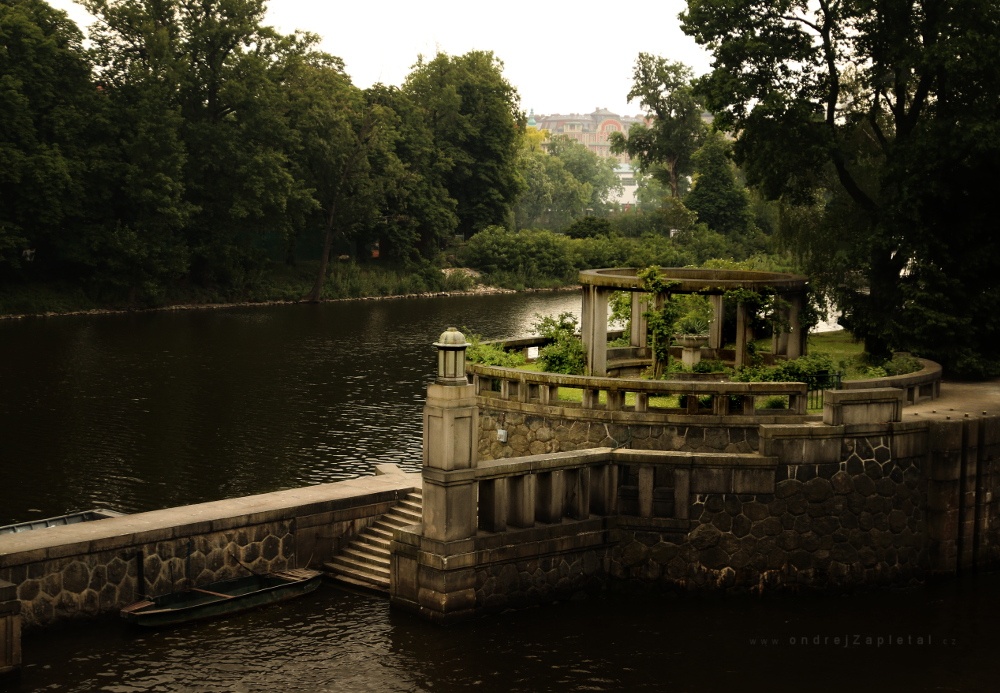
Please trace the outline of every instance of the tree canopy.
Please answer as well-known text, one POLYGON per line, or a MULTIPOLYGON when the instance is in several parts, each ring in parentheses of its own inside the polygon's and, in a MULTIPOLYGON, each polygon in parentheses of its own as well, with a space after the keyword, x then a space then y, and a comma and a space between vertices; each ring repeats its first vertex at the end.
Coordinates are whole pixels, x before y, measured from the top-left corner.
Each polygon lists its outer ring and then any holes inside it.
POLYGON ((785 230, 820 286, 828 291, 844 314, 841 321, 865 340, 868 351, 881 356, 893 349, 912 349, 941 361, 954 374, 985 375, 1000 372, 1000 321, 994 308, 1000 296, 1000 238, 992 229, 990 183, 1000 157, 1000 75, 1000 6, 990 0, 692 0, 682 16, 683 29, 714 54, 713 70, 696 84, 718 125, 738 134, 736 156, 751 183, 784 205, 785 230))
POLYGON ((689 67, 648 53, 640 53, 634 66, 632 87, 628 94, 629 101, 638 99, 652 123, 648 126, 637 122, 630 127, 627 138, 620 133, 611 133, 611 152, 628 154, 641 171, 654 176, 670 189, 672 197, 681 198, 682 178, 691 172, 691 157, 698 148, 707 128, 701 117, 702 109, 691 85, 693 74, 689 67))
POLYGON ((461 56, 450 56, 441 52, 429 61, 420 56, 402 89, 421 110, 430 129, 437 152, 435 164, 442 173, 445 186, 457 204, 458 230, 467 238, 488 226, 508 223, 512 205, 524 186, 517 169, 520 134, 525 124, 524 114, 520 112, 518 94, 502 75, 502 62, 489 51, 472 51, 461 56))
POLYGON ((424 270, 459 230, 467 236, 490 225, 511 223, 512 205, 525 185, 517 156, 524 124, 516 92, 502 76, 502 63, 487 51, 419 60, 402 88, 377 85, 363 91, 352 84, 341 60, 317 49, 319 37, 308 33, 283 34, 264 24, 265 0, 80 0, 95 18, 85 50, 81 33, 65 14, 38 0, 0 0, 0 288, 34 282, 67 282, 97 301, 137 306, 165 303, 172 292, 238 298, 262 283, 265 262, 320 260, 312 298, 321 297, 331 256, 379 262, 407 272, 424 270))

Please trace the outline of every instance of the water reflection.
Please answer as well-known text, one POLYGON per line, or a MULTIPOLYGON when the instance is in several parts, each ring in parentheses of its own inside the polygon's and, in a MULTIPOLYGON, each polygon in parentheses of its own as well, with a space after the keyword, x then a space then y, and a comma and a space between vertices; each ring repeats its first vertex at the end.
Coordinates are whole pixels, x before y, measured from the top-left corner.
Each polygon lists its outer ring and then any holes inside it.
POLYGON ((448 627, 436 627, 408 614, 391 611, 385 599, 344 592, 325 586, 314 594, 287 604, 221 620, 161 631, 139 631, 113 621, 68 627, 25 638, 25 657, 28 665, 12 691, 107 691, 118 693, 145 691, 598 691, 796 691, 991 690, 1000 668, 991 653, 998 641, 991 617, 1000 606, 1000 579, 996 575, 969 578, 904 592, 879 592, 845 598, 701 599, 686 595, 612 595, 507 614, 448 627))

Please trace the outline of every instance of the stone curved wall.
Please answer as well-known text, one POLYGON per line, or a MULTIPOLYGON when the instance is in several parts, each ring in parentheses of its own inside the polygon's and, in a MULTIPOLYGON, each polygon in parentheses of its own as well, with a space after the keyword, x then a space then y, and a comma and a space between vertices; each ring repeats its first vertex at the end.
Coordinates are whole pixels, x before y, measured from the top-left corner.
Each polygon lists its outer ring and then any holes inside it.
POLYGON ((755 592, 795 591, 801 589, 839 591, 879 585, 903 585, 920 582, 930 566, 926 540, 926 492, 920 458, 894 455, 889 435, 844 438, 839 463, 797 464, 782 460, 773 494, 706 494, 697 496, 691 506, 691 528, 687 534, 659 533, 626 528, 612 554, 610 576, 631 583, 652 584, 704 591, 755 592))
POLYGON ((568 452, 600 447, 628 447, 639 450, 673 450, 689 452, 749 453, 757 450, 759 444, 758 425, 727 425, 704 426, 677 424, 634 424, 561 418, 495 408, 486 403, 480 403, 479 460, 489 460, 559 452, 568 452), (500 441, 497 430, 507 431, 506 441, 500 441))

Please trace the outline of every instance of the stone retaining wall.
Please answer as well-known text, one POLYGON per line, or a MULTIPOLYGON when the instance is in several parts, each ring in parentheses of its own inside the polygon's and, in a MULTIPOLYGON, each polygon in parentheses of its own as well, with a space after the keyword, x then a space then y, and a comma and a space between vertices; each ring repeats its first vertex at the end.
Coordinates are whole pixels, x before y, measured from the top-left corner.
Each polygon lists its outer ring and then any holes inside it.
MULTIPOLYGON (((685 464, 680 456, 611 450, 607 462, 618 462, 618 504, 601 517, 553 523, 537 520, 532 528, 476 535, 466 566, 475 565, 475 612, 486 612, 541 603, 603 589, 661 589, 721 593, 844 592, 875 587, 917 585, 931 575, 952 575, 964 570, 997 566, 1000 556, 1000 416, 970 419, 871 423, 779 424, 760 426, 758 474, 749 483, 742 473, 719 477, 703 466, 723 463, 722 456, 692 456, 685 464), (603 536, 602 543, 573 542, 574 526, 591 536, 603 536), (653 516, 637 516, 644 496, 653 516)), ((881 391, 864 398, 853 392, 832 403, 827 418, 833 421, 857 419, 852 407, 865 407, 879 415, 893 411, 900 392, 881 391)))
POLYGON ((616 580, 647 585, 656 584, 702 591, 765 592, 796 590, 840 591, 878 585, 904 585, 922 580, 931 566, 926 538, 926 493, 921 456, 892 454, 907 444, 898 439, 909 431, 842 437, 837 459, 811 458, 801 462, 786 457, 778 462, 774 493, 752 494, 698 494, 691 498, 691 528, 687 533, 650 531, 638 519, 622 530, 621 542, 613 552, 610 574, 616 580))
POLYGON ((420 483, 419 475, 399 473, 156 511, 15 534, 0 536, 0 580, 15 584, 21 619, 27 627, 38 627, 64 620, 115 612, 141 595, 153 596, 254 572, 261 572, 319 564, 329 559, 342 543, 373 522, 420 483))
POLYGON ((479 420, 479 460, 486 460, 589 449, 599 447, 627 447, 640 450, 673 450, 689 452, 748 453, 758 450, 758 423, 740 425, 736 424, 701 425, 621 423, 555 418, 481 405, 479 420), (499 430, 505 431, 506 441, 500 441, 499 430))

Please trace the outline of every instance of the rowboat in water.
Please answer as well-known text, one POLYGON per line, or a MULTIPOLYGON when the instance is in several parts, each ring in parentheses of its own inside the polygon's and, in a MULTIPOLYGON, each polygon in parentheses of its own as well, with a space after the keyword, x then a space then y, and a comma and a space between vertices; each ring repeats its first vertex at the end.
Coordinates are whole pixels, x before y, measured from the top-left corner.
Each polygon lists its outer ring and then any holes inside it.
POLYGON ((11 534, 79 523, 122 516, 123 513, 107 509, 100 508, 91 510, 74 512, 59 516, 0 526, 0 534, 11 534))
POLYGON ((322 573, 308 569, 291 569, 283 571, 237 578, 138 601, 121 609, 121 616, 128 621, 144 626, 163 626, 180 624, 202 619, 231 614, 286 600, 314 591, 320 584, 322 573))

